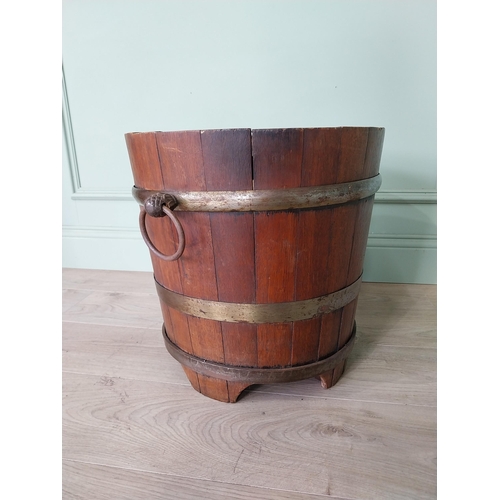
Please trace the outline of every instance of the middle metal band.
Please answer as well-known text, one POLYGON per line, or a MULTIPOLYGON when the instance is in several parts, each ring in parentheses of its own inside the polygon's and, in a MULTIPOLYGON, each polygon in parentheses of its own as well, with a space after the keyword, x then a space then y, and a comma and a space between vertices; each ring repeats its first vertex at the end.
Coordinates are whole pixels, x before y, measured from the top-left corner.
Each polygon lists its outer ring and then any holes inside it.
POLYGON ((310 299, 298 301, 277 303, 259 304, 221 302, 201 299, 188 296, 171 291, 163 286, 155 280, 158 294, 160 298, 166 305, 186 314, 197 317, 219 321, 239 323, 277 323, 290 322, 310 319, 339 309, 351 302, 358 296, 362 280, 360 276, 354 283, 336 292, 310 299))

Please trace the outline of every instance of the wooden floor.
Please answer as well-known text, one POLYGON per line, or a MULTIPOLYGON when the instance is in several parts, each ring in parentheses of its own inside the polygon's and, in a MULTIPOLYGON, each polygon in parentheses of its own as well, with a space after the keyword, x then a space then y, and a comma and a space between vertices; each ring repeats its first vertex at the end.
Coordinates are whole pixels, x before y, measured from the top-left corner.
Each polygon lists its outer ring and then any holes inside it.
POLYGON ((343 377, 332 389, 324 390, 316 379, 286 384, 255 386, 245 391, 237 404, 222 403, 206 398, 191 388, 181 367, 166 353, 161 334, 161 313, 151 273, 63 269, 63 499, 318 499, 327 497, 341 499, 424 499, 436 497, 436 286, 363 283, 357 313, 358 336, 343 377))

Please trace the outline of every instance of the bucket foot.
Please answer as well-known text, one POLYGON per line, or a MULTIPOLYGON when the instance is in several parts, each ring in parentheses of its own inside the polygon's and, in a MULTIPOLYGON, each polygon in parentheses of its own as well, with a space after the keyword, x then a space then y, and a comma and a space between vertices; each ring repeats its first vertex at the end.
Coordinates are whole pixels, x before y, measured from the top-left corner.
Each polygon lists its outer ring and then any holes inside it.
POLYGON ((252 384, 240 382, 231 382, 201 374, 183 366, 185 372, 192 387, 205 396, 218 401, 224 402, 235 403, 238 399, 243 391, 252 384))
POLYGON ((347 357, 351 351, 355 341, 356 328, 355 323, 351 335, 345 346, 328 357, 310 364, 279 368, 244 367, 221 364, 203 359, 182 350, 169 339, 164 326, 163 331, 164 340, 168 351, 176 360, 180 362, 193 388, 209 398, 224 402, 236 402, 243 391, 248 387, 254 384, 288 382, 310 378, 314 376, 320 380, 323 388, 327 389, 336 384, 343 374, 347 357))
POLYGON ((228 390, 229 402, 231 403, 235 403, 238 399, 243 391, 247 388, 251 386, 252 384, 245 383, 239 382, 231 382, 227 381, 228 386, 228 390))
POLYGON ((344 372, 345 364, 345 360, 338 364, 334 369, 325 372, 315 377, 320 380, 321 384, 324 389, 328 389, 335 385, 339 380, 344 372))

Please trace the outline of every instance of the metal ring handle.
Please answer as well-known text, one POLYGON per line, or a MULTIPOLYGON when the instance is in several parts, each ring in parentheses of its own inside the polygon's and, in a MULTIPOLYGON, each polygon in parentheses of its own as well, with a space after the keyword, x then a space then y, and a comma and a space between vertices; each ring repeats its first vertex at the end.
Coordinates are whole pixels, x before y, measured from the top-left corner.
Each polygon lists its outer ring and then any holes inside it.
POLYGON ((183 253, 185 246, 185 235, 181 224, 170 208, 163 204, 162 211, 170 218, 176 229, 179 241, 178 247, 175 253, 171 255, 166 255, 161 252, 154 246, 147 232, 145 220, 147 213, 145 209, 141 206, 139 218, 140 231, 146 244, 153 253, 160 258, 166 261, 174 261, 180 258, 183 253))

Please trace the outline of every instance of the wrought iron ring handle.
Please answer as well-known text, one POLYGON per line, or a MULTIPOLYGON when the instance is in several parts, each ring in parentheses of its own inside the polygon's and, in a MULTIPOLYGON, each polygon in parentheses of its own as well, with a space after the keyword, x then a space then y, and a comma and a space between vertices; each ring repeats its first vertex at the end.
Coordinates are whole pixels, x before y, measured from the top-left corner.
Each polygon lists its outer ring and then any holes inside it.
POLYGON ((185 246, 185 235, 181 224, 171 209, 177 205, 177 201, 174 196, 166 193, 156 193, 147 198, 144 203, 144 207, 141 207, 139 218, 140 231, 146 244, 153 253, 160 258, 166 261, 173 261, 179 259, 183 253, 185 246), (178 246, 176 252, 170 255, 165 255, 156 248, 152 242, 147 232, 146 225, 146 214, 155 217, 163 217, 167 215, 173 223, 178 235, 178 246))

